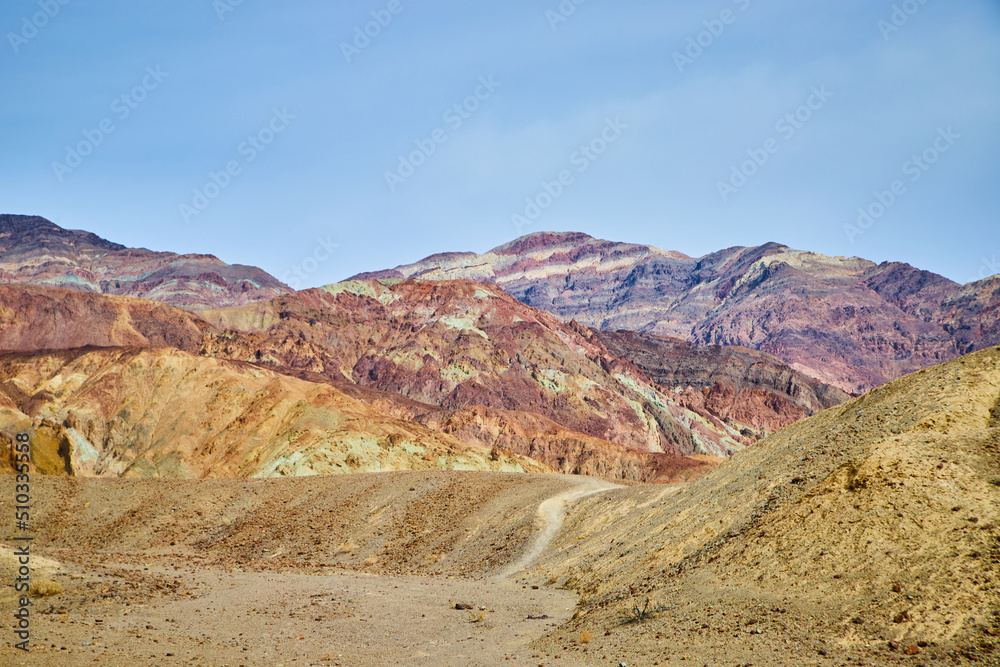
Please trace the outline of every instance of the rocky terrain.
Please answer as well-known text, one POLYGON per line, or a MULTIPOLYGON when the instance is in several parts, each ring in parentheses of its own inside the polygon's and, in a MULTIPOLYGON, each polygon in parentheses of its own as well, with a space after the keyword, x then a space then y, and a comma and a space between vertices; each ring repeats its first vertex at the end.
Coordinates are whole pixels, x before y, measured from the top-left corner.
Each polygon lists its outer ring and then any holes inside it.
MULTIPOLYGON (((277 303, 279 315, 286 322, 267 334, 248 334, 218 328, 192 313, 147 300, 99 295, 48 287, 0 285, 0 349, 9 351, 78 350, 83 347, 122 348, 130 355, 137 348, 172 347, 190 354, 248 361, 221 379, 237 390, 247 389, 247 369, 256 366, 272 375, 293 376, 311 385, 324 384, 371 407, 376 412, 413 425, 417 432, 435 431, 486 453, 526 455, 557 471, 640 481, 692 479, 710 468, 716 460, 636 449, 577 431, 543 416, 547 404, 540 400, 521 409, 487 406, 470 402, 450 407, 420 402, 395 393, 362 386, 341 373, 342 362, 354 355, 355 364, 362 350, 373 356, 378 350, 356 340, 324 339, 322 322, 359 320, 358 331, 366 336, 385 324, 373 319, 362 326, 363 318, 339 306, 320 303, 312 310, 300 310, 305 320, 313 319, 309 345, 296 332, 301 321, 294 317, 296 301, 277 303)), ((70 408, 48 403, 48 393, 36 382, 52 382, 51 378, 32 378, 21 389, 20 407, 35 421, 48 418, 62 424, 70 408)), ((198 470, 174 466, 171 458, 152 456, 145 462, 154 466, 128 468, 132 474, 198 476, 198 470)), ((89 381, 99 383, 123 381, 130 386, 140 380, 132 364, 100 369, 89 381)), ((447 335, 437 341, 433 318, 428 318, 423 336, 445 357, 449 353, 447 335)), ((422 454, 413 453, 414 461, 380 459, 377 463, 403 469, 427 466, 422 454)), ((366 454, 344 462, 342 470, 374 469, 366 454)), ((102 410, 103 427, 92 421, 90 429, 112 430, 117 414, 102 410)), ((53 361, 47 354, 7 357, 47 366, 53 361)), ((554 346, 553 353, 574 356, 557 336, 541 343, 554 346)), ((257 421, 244 421, 228 426, 237 439, 240 428, 256 429, 257 421)), ((524 314, 533 311, 504 295, 504 299, 524 314)), ((196 388, 191 395, 214 395, 217 389, 196 388)), ((451 307, 457 312, 464 307, 458 292, 451 307)), ((322 295, 335 302, 327 292, 296 295, 306 299, 322 295)), ((697 423, 712 423, 710 419, 692 412, 697 423)), ((379 441, 384 434, 373 430, 370 440, 379 441)), ((70 468, 77 473, 91 474, 91 468, 70 468)), ((61 459, 52 463, 52 470, 63 470, 61 459)), ((108 467, 101 474, 117 474, 118 467, 108 467)), ((55 447, 64 440, 61 435, 53 434, 55 447)), ((604 376, 613 392, 617 382, 604 376)), ((312 387, 311 394, 322 395, 321 387, 312 387)), ((172 403, 175 408, 187 410, 186 404, 172 403)), ((236 320, 246 313, 241 311, 232 314, 236 320)), ((186 363, 196 367, 197 361, 189 358, 186 363)), ((148 426, 159 429, 159 422, 150 422, 148 426)), ((170 415, 161 411, 156 419, 170 415)))
POLYGON ((240 305, 289 293, 289 288, 257 267, 226 264, 212 255, 186 255, 129 248, 103 239, 89 232, 65 230, 43 218, 35 216, 0 215, 0 283, 13 283, 54 286, 83 291, 134 297, 163 302, 183 308, 214 308, 240 305))
POLYGON ((1000 425, 1000 347, 994 347, 909 376, 787 428, 742 452, 687 487, 614 490, 580 501, 555 547, 539 566, 539 575, 588 596, 576 619, 547 642, 549 652, 582 651, 575 639, 581 632, 619 625, 650 599, 650 622, 625 623, 629 632, 594 633, 600 653, 632 652, 635 664, 672 664, 686 655, 697 662, 775 664, 840 664, 858 659, 859 664, 927 664, 977 662, 996 665, 1000 619, 1000 425))
POLYGON ((203 354, 264 363, 308 371, 451 410, 480 407, 536 413, 574 431, 636 449, 671 454, 725 456, 750 443, 737 429, 709 415, 684 408, 668 393, 661 392, 635 365, 614 356, 586 329, 520 303, 496 287, 465 281, 371 281, 351 281, 237 308, 199 313, 223 334, 208 337, 203 354))
MULTIPOLYGON (((676 366, 669 383, 649 380, 658 372, 619 339, 614 352, 593 332, 573 322, 566 323, 508 297, 494 287, 462 281, 407 282, 357 281, 277 297, 237 306, 209 310, 178 309, 149 299, 125 298, 85 291, 75 284, 79 257, 106 259, 123 248, 86 232, 67 232, 40 219, 6 215, 7 257, 61 258, 40 263, 53 276, 63 271, 75 288, 69 291, 45 285, 0 285, 0 350, 24 351, 86 347, 173 347, 193 354, 244 361, 308 381, 331 384, 342 391, 375 390, 357 398, 378 403, 380 410, 456 437, 469 444, 531 456, 560 472, 606 475, 630 480, 689 479, 709 468, 715 461, 691 456, 725 457, 764 434, 818 409, 818 402, 788 394, 818 383, 800 376, 785 388, 787 370, 769 363, 734 364, 709 385, 698 363, 676 366)), ((693 348, 678 348, 681 355, 707 360, 693 348)), ((836 391, 825 396, 830 402, 846 397, 836 391)))
POLYGON ((29 351, 51 349, 68 349, 91 346, 100 347, 135 347, 168 346, 194 353, 199 352, 208 323, 190 312, 152 301, 133 298, 115 297, 51 287, 20 285, 0 285, 0 351, 29 351))
MULTIPOLYGON (((1000 350, 997 346, 912 375, 784 429, 735 455, 689 485, 581 488, 579 477, 469 472, 412 472, 280 480, 207 480, 35 479, 37 556, 55 587, 36 603, 36 650, 29 660, 0 645, 4 664, 47 665, 153 662, 157 664, 556 665, 841 665, 998 664, 1000 545, 1000 350), (540 544, 539 555, 508 576, 509 567, 540 544)), ((13 517, 6 518, 0 543, 11 538, 13 517)), ((14 480, 0 477, 0 493, 11 494, 14 480)))
POLYGON ((357 278, 417 278, 435 280, 467 279, 496 284, 521 301, 561 317, 604 330, 629 330, 679 338, 693 343, 741 346, 770 353, 806 374, 853 394, 860 394, 896 377, 1000 342, 1000 276, 964 286, 902 263, 877 264, 860 258, 828 257, 772 243, 757 247, 734 247, 698 258, 643 245, 598 240, 584 234, 538 232, 481 254, 446 252, 409 265, 364 275, 357 278))
POLYGON ((329 386, 307 382, 241 363, 199 357, 171 348, 82 349, 57 352, 0 354, 0 460, 0 466, 11 472, 11 444, 17 431, 39 427, 41 433, 33 451, 37 473, 122 477, 214 478, 327 475, 369 471, 459 469, 477 470, 546 471, 547 466, 498 448, 470 446, 457 439, 414 423, 393 418, 329 386))
POLYGON ((627 331, 614 332, 594 330, 595 335, 616 356, 630 360, 663 389, 674 393, 686 406, 706 411, 719 418, 733 422, 756 436, 776 431, 801 419, 848 400, 850 396, 838 388, 821 383, 793 369, 773 355, 735 346, 697 345, 678 339, 627 331))

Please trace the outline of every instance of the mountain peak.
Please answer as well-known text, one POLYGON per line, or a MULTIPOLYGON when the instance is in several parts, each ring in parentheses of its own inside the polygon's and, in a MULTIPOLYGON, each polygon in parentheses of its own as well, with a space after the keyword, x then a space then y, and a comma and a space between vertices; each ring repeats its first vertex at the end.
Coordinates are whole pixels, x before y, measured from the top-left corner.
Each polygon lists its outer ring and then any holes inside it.
POLYGON ((850 393, 861 393, 898 376, 1000 341, 1000 326, 993 317, 981 322, 981 313, 995 311, 997 301, 988 285, 965 288, 935 274, 898 263, 878 265, 860 258, 830 257, 818 253, 796 250, 774 241, 757 246, 736 246, 697 258, 647 245, 600 240, 580 232, 542 232, 528 234, 480 255, 466 253, 439 255, 375 275, 432 280, 466 279, 495 284, 518 300, 562 318, 603 330, 620 329, 673 337, 701 344, 735 345, 776 355, 796 369, 850 393), (859 342, 856 331, 873 329, 887 332, 885 341, 859 342), (843 351, 849 349, 871 351, 847 360, 843 351), (884 344, 895 350, 892 356, 880 352, 884 344))
POLYGON ((594 237, 580 232, 555 232, 541 231, 525 235, 491 250, 492 253, 510 255, 527 253, 541 248, 570 247, 579 246, 594 241, 594 237))
POLYGON ((0 282, 39 285, 150 299, 189 309, 207 309, 237 305, 287 294, 291 289, 259 268, 227 264, 215 256, 195 254, 182 255, 170 252, 156 252, 140 248, 131 248, 108 241, 90 232, 65 229, 40 216, 0 215, 0 282))
POLYGON ((64 245, 80 250, 86 249, 93 250, 116 251, 125 249, 124 245, 108 241, 90 232, 75 230, 67 230, 40 216, 0 214, 0 261, 6 260, 5 255, 16 248, 23 251, 32 245, 44 246, 44 252, 49 253, 59 246, 64 245))

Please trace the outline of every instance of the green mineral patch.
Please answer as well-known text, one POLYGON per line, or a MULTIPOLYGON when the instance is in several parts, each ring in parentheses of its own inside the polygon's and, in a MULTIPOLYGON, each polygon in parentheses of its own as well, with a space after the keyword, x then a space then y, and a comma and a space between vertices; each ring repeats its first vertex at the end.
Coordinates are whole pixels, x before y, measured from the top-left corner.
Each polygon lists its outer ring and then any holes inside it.
POLYGON ((555 393, 563 393, 568 387, 570 377, 562 371, 555 369, 538 369, 533 374, 534 379, 543 387, 555 393))
POLYGON ((649 386, 638 383, 632 378, 626 375, 618 374, 614 376, 617 381, 640 396, 649 403, 663 410, 669 410, 668 403, 664 401, 662 395, 649 386))
POLYGON ((454 362, 439 372, 443 380, 447 381, 456 386, 471 379, 479 377, 479 372, 464 365, 457 362, 454 362))
POLYGON ((322 287, 323 290, 334 296, 345 293, 360 296, 366 296, 378 301, 384 305, 391 303, 397 300, 399 297, 388 289, 382 289, 385 285, 381 282, 374 284, 362 281, 345 281, 322 287))
POLYGON ((424 456, 427 452, 426 448, 414 443, 408 442, 403 442, 397 446, 410 456, 424 456))
POLYGON ((84 437, 74 429, 71 428, 66 430, 67 438, 70 444, 70 453, 72 462, 74 469, 88 467, 93 467, 97 462, 99 455, 99 451, 84 437))
POLYGON ((477 334, 483 337, 484 339, 489 340, 487 334, 475 326, 475 319, 468 315, 453 315, 440 318, 440 322, 451 329, 469 331, 477 334))

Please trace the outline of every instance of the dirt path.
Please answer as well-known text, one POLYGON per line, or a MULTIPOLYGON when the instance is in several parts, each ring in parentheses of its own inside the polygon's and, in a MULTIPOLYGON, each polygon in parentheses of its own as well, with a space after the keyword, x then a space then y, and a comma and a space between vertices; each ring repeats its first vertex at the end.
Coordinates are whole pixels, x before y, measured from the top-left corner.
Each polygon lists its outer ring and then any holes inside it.
POLYGON ((39 558, 46 553, 67 568, 55 578, 65 592, 43 601, 32 612, 32 653, 15 652, 7 636, 0 639, 0 664, 30 667, 86 665, 323 666, 441 665, 474 666, 555 664, 572 667, 594 664, 590 654, 544 658, 533 645, 572 617, 578 598, 570 591, 494 576, 498 569, 516 573, 552 548, 562 526, 567 505, 615 486, 598 480, 550 476, 413 473, 288 480, 156 482, 38 480, 39 558))
POLYGON ((581 478, 577 487, 548 498, 539 504, 538 516, 542 523, 542 529, 529 550, 503 570, 497 577, 508 578, 530 565, 541 556, 554 540, 562 526, 565 518, 567 505, 586 497, 621 487, 616 484, 593 478, 581 478))

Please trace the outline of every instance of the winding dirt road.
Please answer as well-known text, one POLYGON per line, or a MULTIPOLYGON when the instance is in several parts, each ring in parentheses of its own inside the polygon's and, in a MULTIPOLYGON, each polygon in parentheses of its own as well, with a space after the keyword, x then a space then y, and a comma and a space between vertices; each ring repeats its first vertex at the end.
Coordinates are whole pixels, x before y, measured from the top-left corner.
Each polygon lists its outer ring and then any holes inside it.
POLYGON ((544 553, 554 540, 562 526, 566 515, 567 506, 586 497, 621 487, 616 484, 593 478, 580 478, 577 487, 551 497, 541 502, 538 509, 538 514, 542 527, 530 549, 498 574, 498 578, 510 578, 519 571, 528 567, 544 553))

